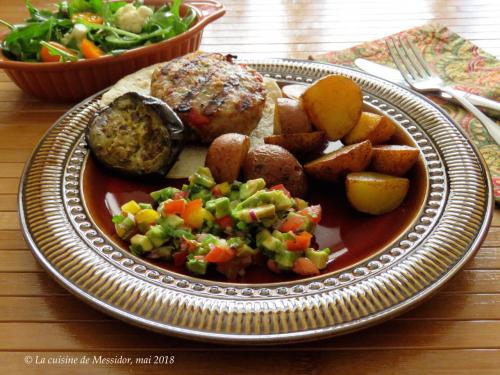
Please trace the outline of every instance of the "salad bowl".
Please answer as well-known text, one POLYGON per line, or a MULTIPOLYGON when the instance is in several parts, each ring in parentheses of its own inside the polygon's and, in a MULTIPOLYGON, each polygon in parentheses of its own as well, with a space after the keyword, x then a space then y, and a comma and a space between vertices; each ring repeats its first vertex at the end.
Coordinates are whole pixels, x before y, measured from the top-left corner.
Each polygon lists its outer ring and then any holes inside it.
MULTIPOLYGON (((186 1, 181 5, 180 12, 182 16, 190 9, 196 17, 194 22, 188 31, 169 39, 146 46, 135 48, 116 56, 108 55, 93 59, 84 59, 73 62, 51 62, 47 63, 14 61, 8 58, 0 51, 0 66, 18 87, 27 93, 43 100, 63 102, 73 102, 89 96, 114 83, 124 76, 147 66, 164 61, 195 51, 199 48, 204 28, 225 14, 225 7, 216 0, 200 0, 198 1, 186 1)), ((158 6, 164 4, 166 0, 146 0, 144 5, 153 5, 158 6)), ((0 34, 0 41, 7 36, 8 32, 0 34)))

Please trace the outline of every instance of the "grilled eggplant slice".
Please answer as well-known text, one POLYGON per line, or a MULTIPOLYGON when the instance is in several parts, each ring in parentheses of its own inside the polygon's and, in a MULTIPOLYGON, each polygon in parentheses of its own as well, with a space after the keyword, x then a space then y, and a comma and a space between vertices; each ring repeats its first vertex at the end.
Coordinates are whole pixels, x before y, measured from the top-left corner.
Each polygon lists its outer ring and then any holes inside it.
POLYGON ((184 126, 173 110, 164 102, 155 98, 138 94, 134 92, 129 92, 117 98, 108 106, 97 112, 88 126, 86 136, 87 142, 95 157, 104 165, 124 175, 139 176, 165 176, 175 162, 184 145, 184 126))

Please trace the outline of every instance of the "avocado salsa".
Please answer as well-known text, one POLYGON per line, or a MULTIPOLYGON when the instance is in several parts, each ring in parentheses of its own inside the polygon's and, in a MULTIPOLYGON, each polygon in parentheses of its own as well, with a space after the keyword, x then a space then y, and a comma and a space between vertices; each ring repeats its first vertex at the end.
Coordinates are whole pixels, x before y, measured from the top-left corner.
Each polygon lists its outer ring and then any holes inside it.
POLYGON ((137 256, 172 261, 177 266, 185 266, 192 274, 205 275, 210 267, 223 274, 229 279, 234 279, 245 273, 245 268, 253 264, 265 264, 273 273, 290 272, 306 276, 319 274, 327 265, 331 249, 316 250, 311 246, 315 225, 321 220, 321 209, 320 205, 310 206, 303 199, 292 197, 282 184, 266 188, 266 180, 259 178, 242 183, 238 181, 217 184, 208 168, 200 167, 180 189, 168 187, 150 194, 158 206, 130 201, 121 206, 121 213, 113 217, 116 234, 130 244, 130 251, 137 256))

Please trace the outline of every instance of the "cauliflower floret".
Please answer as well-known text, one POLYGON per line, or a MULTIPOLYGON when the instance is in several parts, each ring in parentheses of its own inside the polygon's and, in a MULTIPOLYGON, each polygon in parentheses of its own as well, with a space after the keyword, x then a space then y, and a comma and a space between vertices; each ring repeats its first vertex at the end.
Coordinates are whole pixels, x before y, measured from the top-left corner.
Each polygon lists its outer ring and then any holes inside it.
POLYGON ((88 29, 85 25, 76 23, 78 24, 75 24, 72 30, 66 34, 65 34, 61 40, 64 45, 66 45, 69 43, 73 40, 75 40, 78 46, 79 46, 82 40, 86 37, 88 30, 88 29))
POLYGON ((128 4, 118 9, 118 10, 115 14, 115 22, 118 27, 126 31, 136 33, 140 33, 146 23, 148 18, 153 14, 153 10, 146 6, 141 6, 137 8, 132 4, 128 4))

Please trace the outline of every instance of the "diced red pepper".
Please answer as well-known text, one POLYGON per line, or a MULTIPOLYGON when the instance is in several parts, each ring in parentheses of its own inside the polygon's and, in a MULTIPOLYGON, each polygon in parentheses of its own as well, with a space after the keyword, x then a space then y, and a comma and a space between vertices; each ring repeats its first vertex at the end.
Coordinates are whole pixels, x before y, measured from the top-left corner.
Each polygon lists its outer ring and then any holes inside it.
POLYGON ((232 227, 234 223, 232 217, 229 215, 228 215, 216 220, 217 224, 223 229, 225 229, 229 227, 232 227))
POLYGON ((181 199, 176 199, 178 200, 173 200, 165 203, 164 206, 164 210, 165 214, 174 214, 183 215, 184 211, 186 207, 186 203, 185 201, 181 199))
POLYGON ((210 121, 209 117, 206 116, 194 110, 190 110, 188 117, 188 120, 190 124, 196 127, 202 127, 208 125, 210 121))
POLYGON ((298 212, 299 214, 307 216, 311 221, 312 223, 316 224, 320 222, 321 218, 322 210, 320 205, 313 205, 315 206, 310 206, 298 212))
POLYGON ((287 190, 283 184, 279 184, 274 186, 273 186, 268 189, 271 190, 280 190, 284 192, 288 197, 291 197, 291 193, 287 190))
POLYGON ((228 247, 220 246, 214 246, 210 251, 205 257, 206 262, 213 263, 224 263, 229 261, 232 259, 236 256, 236 252, 235 250, 228 247))
POLYGON ((291 251, 303 251, 310 247, 311 239, 313 237, 311 233, 306 232, 302 232, 302 233, 295 235, 295 239, 293 240, 287 240, 286 243, 287 249, 291 251))
POLYGON ((178 267, 183 265, 186 263, 187 257, 189 253, 187 250, 181 250, 183 251, 179 251, 173 254, 174 265, 178 267))
POLYGON ((307 220, 306 218, 302 216, 295 215, 287 218, 282 224, 279 229, 282 232, 287 232, 291 231, 294 232, 300 228, 306 221, 307 220))

